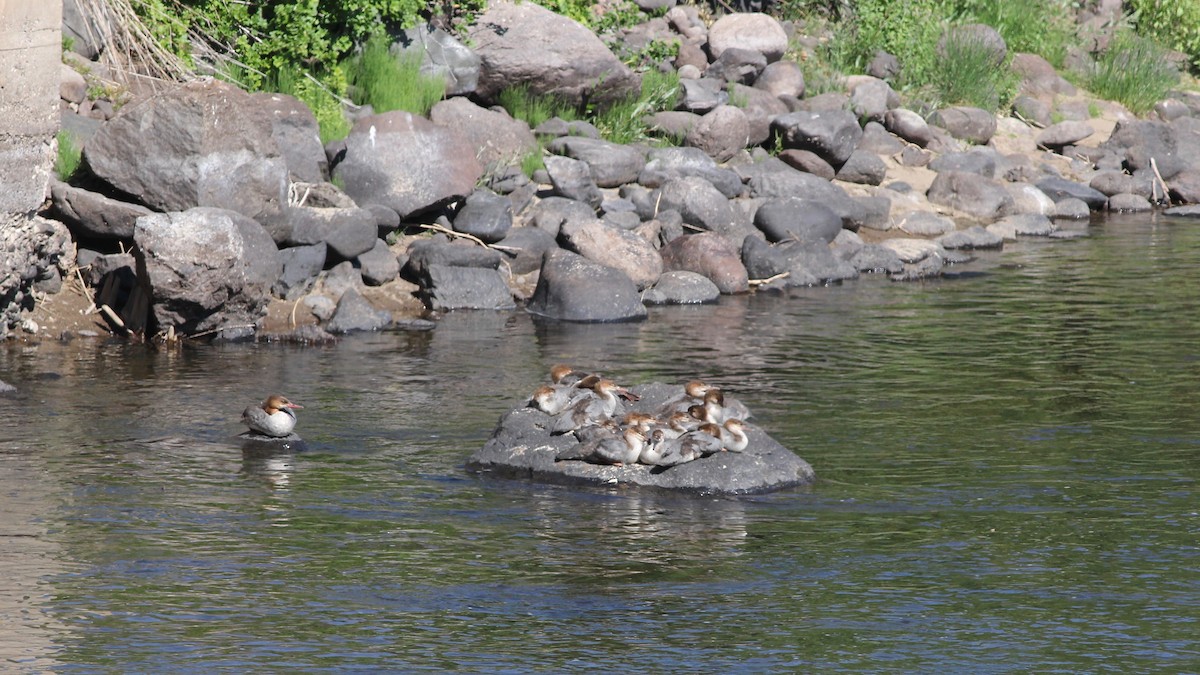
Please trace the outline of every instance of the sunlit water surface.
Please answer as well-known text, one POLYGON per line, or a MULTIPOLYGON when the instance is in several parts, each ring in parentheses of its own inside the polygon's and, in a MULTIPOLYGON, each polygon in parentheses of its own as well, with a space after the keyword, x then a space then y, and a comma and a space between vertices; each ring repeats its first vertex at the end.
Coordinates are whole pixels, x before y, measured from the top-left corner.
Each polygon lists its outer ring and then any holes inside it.
POLYGON ((388 333, 351 337, 330 348, 253 345, 197 346, 171 353, 93 341, 0 345, 0 377, 21 390, 0 398, 0 635, 3 670, 77 672, 411 671, 556 672, 602 669, 613 672, 953 671, 958 672, 1193 672, 1200 669, 1200 361, 1200 225, 1145 218, 1096 225, 1086 240, 1023 242, 963 268, 960 277, 909 285, 870 276, 843 286, 725 299, 717 306, 654 309, 644 324, 542 325, 523 313, 452 313, 430 334, 388 333), (811 488, 763 496, 715 499, 625 490, 580 490, 468 475, 463 460, 486 440, 500 414, 523 400, 559 361, 604 371, 624 383, 708 378, 747 401, 765 429, 813 464, 820 480, 811 488), (299 429, 309 450, 288 455, 245 452, 235 439, 241 407, 274 390, 303 403, 299 429))

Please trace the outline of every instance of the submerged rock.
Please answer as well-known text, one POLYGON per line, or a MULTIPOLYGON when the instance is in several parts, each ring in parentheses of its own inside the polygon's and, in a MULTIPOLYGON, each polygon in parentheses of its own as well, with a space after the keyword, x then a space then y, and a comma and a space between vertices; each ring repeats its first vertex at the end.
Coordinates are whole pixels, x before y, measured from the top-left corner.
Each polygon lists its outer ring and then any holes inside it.
MULTIPOLYGON (((749 444, 743 452, 720 452, 673 467, 650 466, 642 464, 604 465, 580 461, 555 461, 557 455, 576 446, 580 442, 571 434, 551 435, 553 417, 533 407, 521 407, 504 414, 490 440, 467 460, 466 467, 468 471, 508 477, 521 477, 541 482, 594 486, 632 485, 708 494, 744 494, 769 492, 814 482, 815 475, 810 465, 753 424, 745 424, 749 444)), ((630 388, 641 399, 627 406, 628 411, 652 413, 682 392, 681 386, 656 383, 630 388)))

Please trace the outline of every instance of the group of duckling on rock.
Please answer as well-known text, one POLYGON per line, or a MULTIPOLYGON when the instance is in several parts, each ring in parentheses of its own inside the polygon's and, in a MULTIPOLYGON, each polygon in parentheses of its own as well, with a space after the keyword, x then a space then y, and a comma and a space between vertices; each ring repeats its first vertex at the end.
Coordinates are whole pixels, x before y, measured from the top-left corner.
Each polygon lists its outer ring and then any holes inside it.
POLYGON ((682 394, 665 402, 653 412, 626 411, 625 401, 637 401, 637 396, 610 380, 595 374, 579 373, 564 365, 557 365, 550 369, 551 383, 535 390, 528 404, 551 416, 549 430, 552 435, 573 434, 579 443, 557 454, 556 461, 580 460, 592 463, 622 466, 637 463, 650 466, 671 467, 721 452, 742 452, 749 443, 743 421, 750 413, 740 402, 732 401, 727 405, 723 393, 717 388, 698 380, 688 381, 682 394))

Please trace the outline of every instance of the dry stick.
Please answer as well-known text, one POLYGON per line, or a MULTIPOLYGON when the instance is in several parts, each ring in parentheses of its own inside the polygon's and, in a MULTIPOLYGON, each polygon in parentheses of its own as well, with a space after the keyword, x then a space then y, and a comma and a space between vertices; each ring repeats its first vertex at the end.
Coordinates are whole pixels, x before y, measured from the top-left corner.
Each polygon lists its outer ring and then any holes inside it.
POLYGON ((791 273, 786 271, 764 279, 752 279, 748 281, 748 284, 753 287, 768 284, 774 281, 789 277, 791 273))
POLYGON ((296 310, 301 301, 308 296, 300 296, 294 303, 290 313, 290 317, 289 322, 290 328, 296 328, 296 320, 295 318, 296 310))
POLYGON ((487 244, 477 237, 466 233, 458 232, 437 223, 429 224, 417 224, 420 228, 443 233, 449 236, 465 238, 474 242, 484 247, 502 251, 519 251, 520 249, 516 247, 487 244))
MULTIPOLYGON (((82 277, 82 275, 79 267, 75 267, 76 276, 80 285, 80 290, 84 297, 88 297, 87 290, 87 286, 82 277)), ((94 299, 90 301, 89 306, 86 310, 82 310, 81 313, 86 316, 91 314, 97 310, 94 299)))
MULTIPOLYGON (((1151 168, 1161 186, 1163 191, 1163 202, 1165 203, 1169 202, 1169 190, 1165 181, 1162 177, 1157 166, 1155 158, 1151 156, 1150 161, 1151 168)), ((1154 194, 1152 190, 1152 198, 1154 194)))
POLYGON ((129 335, 130 331, 125 325, 123 321, 107 304, 103 304, 98 309, 105 314, 125 335, 129 335))
MULTIPOLYGON (((194 339, 226 330, 248 328, 255 328, 254 324, 248 324, 246 325, 224 326, 212 329, 191 335, 183 335, 178 339, 194 339)), ((173 326, 170 328, 173 333, 174 328, 173 326)))

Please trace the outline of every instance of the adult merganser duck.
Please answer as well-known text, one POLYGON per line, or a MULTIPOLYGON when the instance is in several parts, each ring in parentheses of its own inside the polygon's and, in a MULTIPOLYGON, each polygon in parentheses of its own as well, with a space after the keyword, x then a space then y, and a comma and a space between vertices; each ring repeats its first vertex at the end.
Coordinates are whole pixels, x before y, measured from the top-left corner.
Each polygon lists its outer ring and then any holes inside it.
POLYGON ((731 452, 741 452, 745 450, 749 443, 748 437, 745 431, 745 424, 741 419, 732 418, 725 421, 721 430, 721 440, 724 449, 731 452))
POLYGON ((242 415, 242 421, 252 431, 269 437, 282 438, 289 436, 295 427, 297 421, 292 409, 302 409, 301 405, 293 403, 282 395, 276 394, 270 396, 259 405, 246 407, 242 415))
POLYGON ((593 442, 580 444, 559 453, 556 457, 556 461, 573 460, 581 460, 593 463, 615 465, 620 466, 637 462, 641 455, 645 444, 645 436, 635 428, 631 427, 624 430, 620 437, 611 437, 598 440, 593 442))

